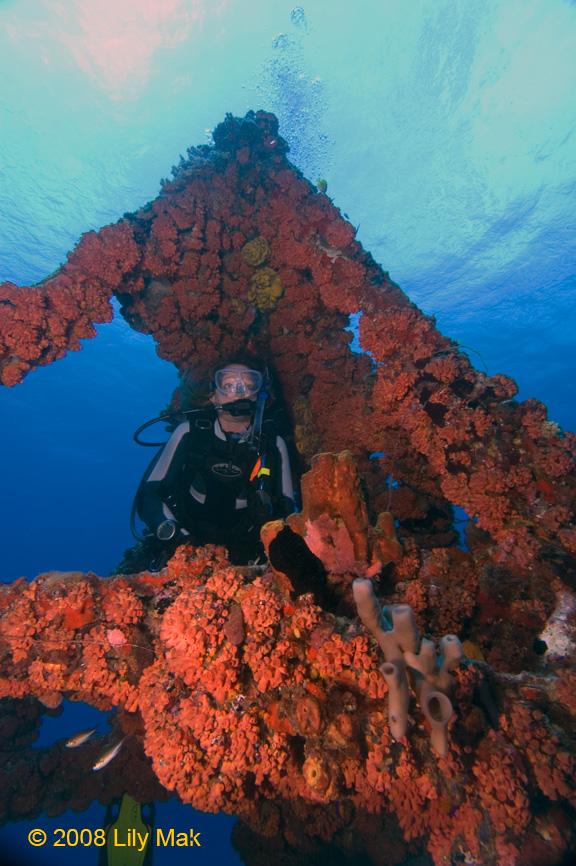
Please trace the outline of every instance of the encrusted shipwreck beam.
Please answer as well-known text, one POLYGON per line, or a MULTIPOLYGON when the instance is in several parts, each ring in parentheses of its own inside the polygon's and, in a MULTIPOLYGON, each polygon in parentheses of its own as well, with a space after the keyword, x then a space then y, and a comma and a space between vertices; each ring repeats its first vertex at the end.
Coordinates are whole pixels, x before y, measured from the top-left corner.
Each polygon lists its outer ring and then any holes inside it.
POLYGON ((393 814, 407 841, 420 838, 438 864, 465 839, 468 850, 486 853, 482 863, 500 863, 494 852, 508 851, 509 863, 521 863, 520 853, 538 831, 537 817, 530 815, 530 798, 544 795, 561 805, 575 802, 573 741, 538 704, 522 699, 509 682, 500 732, 492 730, 474 698, 484 676, 482 668, 470 663, 453 669, 455 710, 450 746, 445 757, 438 757, 421 731, 426 722, 414 708, 415 726, 397 746, 386 718, 391 709, 378 653, 369 637, 349 620, 323 612, 307 594, 296 597, 280 589, 272 572, 250 579, 226 561, 222 550, 180 548, 162 575, 143 574, 102 580, 90 575, 52 573, 0 588, 0 695, 20 698, 32 695, 53 707, 63 697, 82 700, 103 709, 115 706, 123 711, 121 721, 142 746, 160 783, 200 810, 235 813, 260 833, 280 832, 281 822, 269 819, 292 802, 313 813, 315 804, 350 804, 330 814, 330 837, 353 822, 354 813, 393 814), (491 839, 484 838, 488 820, 491 839))
MULTIPOLYGON (((362 623, 353 613, 332 612, 315 602, 313 591, 295 591, 298 580, 290 554, 296 532, 271 524, 269 549, 274 566, 261 575, 229 564, 223 548, 179 548, 163 572, 102 579, 90 574, 51 572, 32 581, 0 586, 0 697, 35 697, 53 708, 65 697, 120 711, 117 725, 129 734, 132 750, 143 749, 160 784, 200 810, 235 813, 258 833, 281 838, 291 846, 316 835, 329 842, 346 830, 348 845, 364 852, 367 815, 377 816, 382 837, 392 833, 396 845, 425 844, 436 865, 462 851, 486 865, 527 863, 525 855, 538 841, 546 809, 554 804, 562 828, 576 802, 574 744, 568 720, 574 711, 567 670, 563 688, 538 689, 538 679, 499 678, 482 665, 445 650, 445 670, 435 668, 431 642, 417 644, 410 616, 393 639, 406 664, 441 696, 450 687, 450 723, 429 738, 435 715, 401 701, 407 727, 400 731, 388 722, 397 696, 382 674, 379 644, 389 653, 372 584, 357 575, 375 567, 369 551, 376 538, 360 500, 347 504, 343 488, 325 501, 323 515, 332 507, 329 524, 304 500, 303 518, 324 573, 336 609, 355 595, 362 623), (319 542, 314 520, 336 533, 345 553, 345 569, 334 571, 333 534, 319 542), (496 710, 486 713, 481 693, 492 685, 496 710), (294 839, 296 814, 303 830, 300 841, 294 839), (358 548, 354 557, 348 540, 354 531, 358 548)), ((330 490, 336 465, 350 485, 350 455, 323 455, 313 468, 319 489, 330 490)), ((564 829, 554 839, 555 853, 573 850, 574 837, 564 829)), ((411 681, 422 708, 442 698, 425 696, 416 676, 411 681)), ((15 790, 16 806, 6 805, 6 814, 23 813, 22 792, 15 790)), ((309 562, 301 558, 300 584, 306 584, 309 562)))
POLYGON ((214 145, 191 148, 155 200, 111 226, 84 235, 61 269, 36 286, 0 285, 0 383, 11 387, 37 366, 51 363, 94 333, 94 323, 111 320, 114 296, 131 326, 154 337, 159 355, 197 379, 215 361, 247 345, 272 363, 291 414, 297 445, 310 470, 303 479, 303 512, 263 528, 271 568, 253 579, 229 564, 222 549, 180 549, 163 573, 110 578, 52 573, 0 588, 0 696, 33 696, 54 707, 66 695, 104 708, 119 707, 134 744, 141 743, 161 784, 200 809, 229 811, 294 848, 300 835, 335 840, 340 832, 359 853, 373 844, 425 842, 437 865, 456 858, 488 864, 554 864, 575 845, 567 810, 574 805, 574 620, 576 573, 576 437, 547 420, 545 407, 536 401, 515 402, 516 385, 503 375, 488 377, 409 300, 355 238, 355 232, 326 194, 315 188, 289 163, 275 116, 259 111, 241 119, 230 116, 214 130, 214 145), (419 634, 457 638, 480 662, 436 662, 433 642, 419 634), (465 550, 459 548, 451 503, 470 514, 465 550), (358 313, 361 354, 350 352, 349 315, 358 313), (409 642, 391 647, 407 609, 409 642), (491 708, 488 681, 497 691, 491 708))

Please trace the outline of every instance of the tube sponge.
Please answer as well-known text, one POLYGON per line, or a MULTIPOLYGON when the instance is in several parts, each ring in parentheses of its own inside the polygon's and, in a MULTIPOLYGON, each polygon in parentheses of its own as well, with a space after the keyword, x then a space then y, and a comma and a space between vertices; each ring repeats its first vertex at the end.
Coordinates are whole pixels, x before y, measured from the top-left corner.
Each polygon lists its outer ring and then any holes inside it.
POLYGON ((389 688, 389 704, 388 715, 391 734, 397 740, 405 736, 408 723, 409 693, 409 681, 413 684, 421 709, 430 724, 432 746, 439 755, 445 755, 448 747, 447 728, 453 713, 452 704, 447 694, 451 689, 453 681, 451 674, 460 663, 463 653, 459 639, 453 635, 444 636, 440 643, 440 658, 436 657, 435 643, 427 638, 420 638, 412 609, 407 605, 381 606, 376 598, 371 581, 367 579, 356 579, 353 584, 353 592, 358 614, 365 627, 377 641, 385 657, 385 662, 380 668, 389 688))

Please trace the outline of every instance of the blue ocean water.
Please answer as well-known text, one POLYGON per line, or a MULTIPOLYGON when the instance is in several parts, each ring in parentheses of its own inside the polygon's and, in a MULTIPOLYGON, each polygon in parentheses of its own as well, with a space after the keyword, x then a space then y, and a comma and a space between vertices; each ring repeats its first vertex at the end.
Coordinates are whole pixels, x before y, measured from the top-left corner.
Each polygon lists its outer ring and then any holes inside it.
MULTIPOLYGON (((276 112, 293 161, 310 179, 326 178, 330 196, 357 227, 360 241, 425 312, 436 315, 440 329, 467 347, 477 368, 509 374, 520 384, 520 398, 537 397, 549 406, 549 417, 566 429, 576 429, 575 373, 576 283, 573 248, 576 179, 576 70, 572 49, 576 28, 576 5, 566 0, 496 0, 476 5, 463 0, 362 0, 353 6, 314 0, 302 6, 264 0, 149 0, 71 0, 63 5, 44 0, 0 1, 0 277, 24 285, 40 280, 56 269, 84 231, 112 222, 156 196, 159 184, 189 145, 205 142, 228 110, 237 115, 258 107, 276 112)), ((131 542, 128 519, 133 493, 151 453, 132 443, 132 430, 166 406, 177 380, 173 366, 157 358, 152 340, 133 332, 117 314, 82 350, 29 375, 22 385, 0 393, 2 444, 2 581, 55 569, 109 573, 131 542)), ((173 802, 159 807, 158 824, 205 827, 206 848, 195 856, 223 863, 240 862, 227 840, 232 820, 197 815, 173 802)), ((35 864, 71 862, 78 852, 29 851, 24 840, 31 821, 0 827, 0 846, 35 864)), ((73 706, 43 725, 41 745, 68 735, 85 711, 73 706)), ((86 815, 66 814, 67 826, 99 826, 105 810, 96 803, 86 815)), ((82 851, 84 864, 97 863, 95 851, 82 851)), ((158 850, 153 863, 179 862, 165 855, 158 850)))

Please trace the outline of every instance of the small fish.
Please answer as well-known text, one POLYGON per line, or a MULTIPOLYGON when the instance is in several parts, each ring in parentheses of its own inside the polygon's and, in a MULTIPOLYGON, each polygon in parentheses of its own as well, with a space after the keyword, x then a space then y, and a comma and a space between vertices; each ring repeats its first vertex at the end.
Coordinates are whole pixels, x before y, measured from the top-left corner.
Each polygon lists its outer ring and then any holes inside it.
POLYGON ((79 732, 70 737, 65 743, 65 748, 76 748, 86 742, 95 732, 96 728, 86 729, 79 732))
POLYGON ((462 641, 462 648, 467 658, 472 660, 484 662, 486 661, 485 657, 482 652, 481 648, 476 644, 468 640, 462 641))
POLYGON ((105 750, 98 758, 96 762, 92 767, 93 771, 97 771, 108 765, 116 756, 120 750, 126 738, 126 736, 115 745, 105 750))
POLYGON ((325 194, 327 190, 328 185, 326 180, 323 178, 318 177, 316 181, 316 186, 319 192, 325 194))

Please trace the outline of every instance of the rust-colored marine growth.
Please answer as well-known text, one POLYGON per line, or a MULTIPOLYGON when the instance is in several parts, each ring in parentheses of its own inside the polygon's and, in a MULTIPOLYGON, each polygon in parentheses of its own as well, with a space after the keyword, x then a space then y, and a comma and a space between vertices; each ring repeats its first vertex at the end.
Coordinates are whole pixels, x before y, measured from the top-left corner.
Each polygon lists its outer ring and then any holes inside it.
MULTIPOLYGON (((256 577, 230 565, 221 548, 180 547, 163 572, 108 579, 59 573, 0 587, 0 697, 35 698, 54 707, 62 698, 80 699, 103 709, 120 708, 118 737, 129 732, 132 755, 144 750, 160 783, 198 809, 235 813, 256 829, 272 803, 283 811, 296 808, 306 826, 318 804, 337 808, 323 832, 326 839, 346 826, 355 845, 363 847, 362 814, 381 814, 383 833, 392 813, 407 841, 418 839, 427 846, 437 865, 465 839, 471 853, 491 844, 484 862, 495 865, 504 850, 521 850, 542 819, 529 811, 532 797, 547 797, 562 810, 574 803, 575 745, 562 725, 567 713, 546 677, 533 677, 531 688, 538 705, 526 697, 523 677, 494 677, 492 698, 500 707, 500 731, 493 730, 481 690, 488 685, 486 666, 450 656, 451 703, 454 708, 445 755, 426 734, 435 711, 427 712, 417 680, 411 682, 407 699, 413 721, 396 744, 386 718, 392 696, 380 671, 381 657, 373 637, 355 620, 326 613, 306 594, 298 596, 283 589, 271 570, 256 577), (67 614, 90 600, 94 621, 72 624, 67 614)), ((3 769, 6 817, 33 811, 41 800, 29 789, 26 807, 22 778, 3 769)), ((409 666, 441 695, 443 673, 421 645, 403 650, 409 666)), ((92 745, 88 753, 86 772, 95 760, 92 745)), ((574 840, 568 835, 563 850, 568 851, 574 840)), ((401 625, 394 640, 403 642, 401 625)))
MULTIPOLYGON (((137 729, 117 758, 141 744, 162 784, 201 809, 230 811, 290 846, 343 838, 348 850, 397 863, 423 842, 436 862, 529 863, 528 852, 548 848, 558 860, 575 846, 567 809, 574 796, 573 684, 574 638, 576 438, 547 420, 545 407, 536 401, 515 402, 516 385, 503 375, 488 377, 409 300, 356 239, 354 230, 331 201, 291 165, 274 116, 260 111, 241 119, 230 116, 214 130, 214 145, 191 148, 153 201, 113 225, 85 234, 62 268, 36 287, 0 286, 0 382, 14 386, 34 367, 50 363, 95 334, 94 323, 110 321, 114 296, 131 327, 153 336, 160 356, 199 377, 217 360, 248 346, 272 364, 293 417, 296 442, 311 471, 303 480, 303 512, 264 530, 273 568, 252 580, 229 564, 222 550, 180 548, 163 574, 108 579, 55 573, 0 588, 0 695, 37 698, 54 709, 64 694, 103 708, 118 706, 137 729), (429 649, 415 648, 404 695, 406 735, 394 740, 389 723, 390 696, 374 631, 360 623, 352 596, 353 581, 371 579, 380 608, 409 605, 419 632, 437 640, 452 632, 484 660, 455 666, 450 699, 456 718, 447 720, 440 690, 425 691, 439 670, 429 649), (461 549, 451 505, 459 505, 471 517, 461 549), (350 352, 349 315, 358 313, 361 354, 350 352), (435 723, 441 725, 443 758, 431 746, 435 723)), ((5 770, 6 815, 27 814, 41 801, 40 784, 25 786, 26 774, 5 770)))

